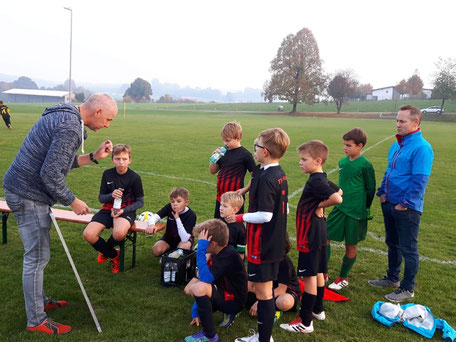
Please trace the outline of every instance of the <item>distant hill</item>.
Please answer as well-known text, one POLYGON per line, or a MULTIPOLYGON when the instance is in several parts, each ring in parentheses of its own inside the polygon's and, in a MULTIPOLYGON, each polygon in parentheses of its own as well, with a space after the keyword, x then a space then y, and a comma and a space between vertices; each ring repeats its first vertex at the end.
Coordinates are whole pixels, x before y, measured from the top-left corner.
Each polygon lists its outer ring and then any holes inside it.
MULTIPOLYGON (((153 79, 151 83, 153 93, 152 97, 155 101, 162 96, 168 94, 174 99, 192 99, 201 102, 223 102, 227 103, 234 102, 262 102, 261 89, 246 88, 242 91, 228 92, 224 92, 218 89, 207 88, 203 89, 201 88, 183 87, 174 83, 162 83, 157 79, 153 79)), ((131 83, 117 84, 81 82, 75 81, 77 87, 83 87, 93 92, 104 92, 109 94, 116 99, 120 100, 131 83)), ((52 87, 65 82, 56 82, 40 79, 32 79, 40 87, 52 87)), ((10 83, 22 76, 28 75, 21 75, 17 76, 0 73, 0 81, 2 81, 10 83)))

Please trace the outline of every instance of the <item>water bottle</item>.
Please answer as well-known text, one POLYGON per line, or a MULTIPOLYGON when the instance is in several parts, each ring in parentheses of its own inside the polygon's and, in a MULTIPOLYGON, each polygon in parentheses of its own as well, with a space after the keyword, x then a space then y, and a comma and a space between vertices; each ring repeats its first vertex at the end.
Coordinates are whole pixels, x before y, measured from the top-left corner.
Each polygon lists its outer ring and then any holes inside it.
POLYGON ((171 282, 175 283, 176 279, 176 275, 178 271, 178 267, 177 263, 171 263, 171 282))
POLYGON ((171 267, 169 262, 166 262, 164 266, 164 281, 165 283, 169 283, 171 278, 171 267))
MULTIPOLYGON (((114 215, 117 215, 118 210, 122 209, 121 208, 122 201, 122 197, 120 198, 116 198, 114 199, 113 208, 114 209, 113 211, 114 215)), ((123 191, 122 187, 117 190, 123 191)))
POLYGON ((182 257, 184 253, 182 249, 178 249, 177 252, 178 256, 176 257, 178 258, 182 257))
POLYGON ((222 146, 220 149, 220 152, 215 152, 214 155, 213 153, 209 159, 210 163, 214 164, 215 163, 223 156, 224 156, 227 150, 227 148, 226 146, 222 146))

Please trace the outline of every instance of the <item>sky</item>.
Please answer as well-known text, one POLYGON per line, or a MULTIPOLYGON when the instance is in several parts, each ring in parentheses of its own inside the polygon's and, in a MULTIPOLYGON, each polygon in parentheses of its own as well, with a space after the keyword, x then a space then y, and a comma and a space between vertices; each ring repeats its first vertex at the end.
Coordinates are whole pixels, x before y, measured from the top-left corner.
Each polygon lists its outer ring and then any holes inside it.
POLYGON ((0 55, 0 73, 54 81, 59 85, 69 78, 70 52, 70 11, 63 9, 70 6, 73 14, 72 37, 72 79, 77 83, 91 83, 124 84, 133 82, 138 76, 146 80, 158 79, 163 83, 176 83, 182 86, 219 89, 226 91, 238 91, 247 88, 262 88, 265 81, 270 78, 269 66, 283 40, 289 34, 294 34, 305 27, 311 30, 318 44, 325 73, 331 74, 348 68, 354 71, 360 83, 370 83, 375 88, 390 86, 408 78, 417 70, 426 88, 432 88, 432 78, 438 58, 456 58, 454 15, 456 8, 456 0, 413 1, 405 0, 386 1, 312 0, 160 0, 127 1, 109 0, 36 0, 2 1, 0 26, 2 51, 0 55))

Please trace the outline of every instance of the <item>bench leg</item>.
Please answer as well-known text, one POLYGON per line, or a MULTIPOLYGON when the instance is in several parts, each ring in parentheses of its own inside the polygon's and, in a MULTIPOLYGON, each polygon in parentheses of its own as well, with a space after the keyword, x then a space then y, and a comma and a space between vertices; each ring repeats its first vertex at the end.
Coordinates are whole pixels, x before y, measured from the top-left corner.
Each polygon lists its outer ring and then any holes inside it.
POLYGON ((126 243, 127 243, 129 239, 132 243, 132 264, 131 268, 134 268, 136 264, 136 246, 137 232, 132 232, 132 234, 131 235, 127 235, 125 239, 119 244, 120 250, 120 257, 119 255, 120 263, 119 268, 120 272, 124 272, 125 270, 125 253, 126 243))
POLYGON ((7 244, 7 222, 9 214, 10 213, 4 212, 2 215, 2 228, 3 244, 7 244))
POLYGON ((125 250, 125 243, 126 239, 119 244, 120 250, 120 257, 119 255, 120 260, 120 264, 119 266, 120 272, 124 272, 124 268, 125 250))
POLYGON ((136 245, 137 231, 133 232, 132 241, 132 268, 134 268, 136 263, 136 245))

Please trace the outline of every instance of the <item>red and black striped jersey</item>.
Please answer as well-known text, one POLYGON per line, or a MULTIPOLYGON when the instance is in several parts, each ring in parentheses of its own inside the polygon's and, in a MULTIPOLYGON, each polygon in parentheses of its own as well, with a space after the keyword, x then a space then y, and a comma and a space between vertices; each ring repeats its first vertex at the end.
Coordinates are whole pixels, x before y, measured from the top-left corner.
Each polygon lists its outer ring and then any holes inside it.
POLYGON ((319 203, 329 198, 334 193, 338 191, 338 187, 333 183, 328 181, 326 173, 322 172, 311 173, 305 186, 297 207, 296 217, 297 247, 298 251, 303 252, 308 252, 327 243, 327 228, 325 223, 323 227, 320 223, 312 226, 312 223, 317 216, 314 215, 319 203))
MULTIPOLYGON (((122 175, 118 174, 115 168, 111 168, 103 172, 100 189, 100 194, 108 194, 112 193, 116 189, 124 189, 123 192, 121 208, 123 208, 132 204, 135 203, 137 198, 144 197, 142 182, 140 176, 130 169, 128 169, 126 173, 122 175)), ((103 204, 102 210, 111 210, 113 206, 113 199, 108 202, 103 204)))
POLYGON ((249 213, 260 211, 273 213, 271 221, 261 224, 247 223, 247 257, 249 262, 256 264, 281 261, 284 255, 287 218, 288 188, 286 175, 280 165, 269 167, 265 170, 258 167, 254 168, 249 196, 249 213))
POLYGON ((219 203, 222 194, 228 191, 235 191, 244 187, 244 179, 247 171, 252 172, 255 167, 255 162, 250 152, 242 146, 232 150, 228 150, 225 155, 218 160, 219 169, 217 177, 217 200, 219 203))

